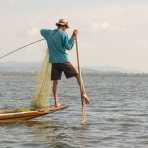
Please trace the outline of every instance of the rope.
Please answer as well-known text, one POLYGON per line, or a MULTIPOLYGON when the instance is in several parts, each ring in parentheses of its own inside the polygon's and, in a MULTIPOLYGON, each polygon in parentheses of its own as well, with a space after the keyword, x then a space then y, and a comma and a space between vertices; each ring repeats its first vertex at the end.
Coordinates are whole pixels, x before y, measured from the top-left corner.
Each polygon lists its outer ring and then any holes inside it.
POLYGON ((25 48, 26 47, 30 46, 39 42, 43 41, 45 39, 42 39, 35 41, 27 44, 18 48, 7 53, 1 56, 0 55, 0 59, 2 59, 8 56, 13 54, 14 53, 15 53, 20 50, 25 48))

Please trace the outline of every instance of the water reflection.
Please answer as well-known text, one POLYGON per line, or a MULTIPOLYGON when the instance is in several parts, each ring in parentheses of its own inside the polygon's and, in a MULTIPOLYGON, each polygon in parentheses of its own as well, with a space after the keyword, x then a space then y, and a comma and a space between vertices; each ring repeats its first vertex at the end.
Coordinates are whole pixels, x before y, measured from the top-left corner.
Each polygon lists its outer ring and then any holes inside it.
POLYGON ((87 131, 89 127, 88 125, 80 125, 70 126, 69 124, 61 122, 61 120, 57 120, 39 121, 36 120, 32 121, 28 121, 24 123, 23 123, 32 133, 33 137, 33 141, 45 144, 48 144, 49 146, 56 147, 60 147, 67 148, 65 147, 76 148, 74 147, 81 148, 85 148, 87 147, 88 135, 87 131))
POLYGON ((51 144, 51 145, 55 143, 57 141, 59 134, 58 136, 57 130, 62 127, 62 123, 58 122, 60 121, 49 120, 47 121, 29 121, 24 123, 25 126, 30 127, 28 128, 32 131, 33 137, 34 138, 33 141, 45 143, 51 144))

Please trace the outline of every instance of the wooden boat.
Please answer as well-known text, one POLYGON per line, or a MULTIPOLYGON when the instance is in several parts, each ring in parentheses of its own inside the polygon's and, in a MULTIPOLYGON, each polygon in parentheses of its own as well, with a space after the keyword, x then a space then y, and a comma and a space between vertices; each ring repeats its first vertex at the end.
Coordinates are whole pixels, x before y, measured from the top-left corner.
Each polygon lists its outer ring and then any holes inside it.
POLYGON ((68 106, 63 106, 56 108, 58 107, 51 106, 53 107, 49 107, 49 109, 44 110, 28 111, 19 112, 7 111, 9 110, 5 111, 1 111, 0 116, 0 123, 10 123, 21 122, 35 118, 51 113, 55 112, 68 108, 68 106))

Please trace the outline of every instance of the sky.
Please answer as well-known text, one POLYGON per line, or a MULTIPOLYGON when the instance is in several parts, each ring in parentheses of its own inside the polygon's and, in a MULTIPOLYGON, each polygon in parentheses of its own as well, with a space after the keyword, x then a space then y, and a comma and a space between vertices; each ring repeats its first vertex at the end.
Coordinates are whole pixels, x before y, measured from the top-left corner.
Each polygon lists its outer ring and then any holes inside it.
MULTIPOLYGON (((35 41, 41 38, 40 33, 40 29, 45 28, 55 28, 55 24, 60 18, 64 18, 68 19, 71 27, 68 31, 70 36, 74 28, 79 30, 79 35, 78 37, 79 41, 80 59, 82 67, 118 67, 122 69, 132 70, 133 71, 148 72, 148 10, 148 0, 76 0, 53 0, 7 0, 3 1, 1 0, 0 11, 1 24, 0 31, 0 56, 16 48, 26 44, 29 42, 35 41)), ((40 62, 42 59, 45 52, 46 47, 46 43, 42 42, 34 46, 32 46, 2 60, 3 63, 8 62, 40 62)), ((74 49, 69 53, 72 61, 76 61, 75 46, 74 49)))

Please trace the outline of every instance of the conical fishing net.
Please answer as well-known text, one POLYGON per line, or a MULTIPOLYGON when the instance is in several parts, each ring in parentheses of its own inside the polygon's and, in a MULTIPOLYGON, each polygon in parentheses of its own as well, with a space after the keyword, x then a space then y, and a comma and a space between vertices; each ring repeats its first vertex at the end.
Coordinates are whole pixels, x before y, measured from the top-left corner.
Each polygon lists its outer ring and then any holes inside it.
MULTIPOLYGON (((16 101, 22 101, 19 99, 20 100, 16 99, 12 101, 16 104, 14 104, 16 107, 15 111, 23 111, 27 109, 28 110, 34 110, 42 108, 45 108, 49 106, 49 98, 51 98, 51 89, 52 85, 51 78, 51 64, 49 61, 49 53, 47 48, 43 59, 42 65, 37 75, 37 81, 35 84, 35 88, 34 86, 30 87, 30 91, 33 91, 33 97, 31 97, 31 108, 25 107, 18 108, 17 105, 20 105, 21 103, 16 101)), ((18 84, 14 82, 12 82, 13 89, 15 89, 15 95, 17 91, 18 93, 18 95, 21 90, 28 90, 24 88, 26 87, 27 88, 26 81, 24 80, 31 80, 29 84, 31 84, 36 76, 36 72, 34 73, 33 71, 34 63, 32 66, 33 69, 32 68, 33 76, 31 73, 27 73, 31 70, 29 67, 27 69, 29 70, 25 71, 25 68, 21 70, 17 71, 14 67, 14 72, 13 70, 12 75, 16 78, 17 82, 21 82, 20 83, 20 87, 17 87, 18 84), (21 85, 22 81, 23 83, 23 85, 21 85), (14 73, 16 74, 13 75, 13 72, 14 73), (23 78, 25 79, 22 79, 23 78)), ((18 51, 30 46, 39 42, 43 41, 43 39, 41 39, 34 42, 29 43, 25 45, 7 53, 1 56, 0 59, 2 59, 10 55, 14 54, 18 51)), ((8 72, 6 71, 4 76, 2 75, 0 76, 3 76, 8 81, 11 81, 7 75, 8 72), (7 79, 8 77, 8 80, 7 79)), ((40 50, 43 46, 43 44, 41 44, 35 49, 39 49, 40 50)), ((38 66, 40 65, 36 64, 36 68, 40 68, 38 66)), ((11 84, 9 88, 10 89, 12 89, 11 84)), ((23 66, 25 65, 21 65, 21 69, 23 66)), ((30 51, 32 50, 27 50, 30 51)), ((46 50, 41 50, 44 51, 46 50)), ((17 66, 19 67, 18 64, 17 66)), ((21 95, 22 96, 23 92, 21 95)), ((25 92, 24 95, 26 94, 25 92)), ((9 95, 8 97, 10 97, 9 95)), ((25 105, 24 103, 23 105, 25 105)), ((5 108, 7 108, 6 106, 5 108)))
POLYGON ((33 108, 37 109, 38 108, 45 108, 49 106, 49 99, 51 96, 51 90, 52 86, 51 79, 51 63, 49 63, 49 59, 48 50, 46 50, 45 58, 44 58, 40 73, 38 79, 36 91, 35 96, 34 95, 32 104, 33 108))

